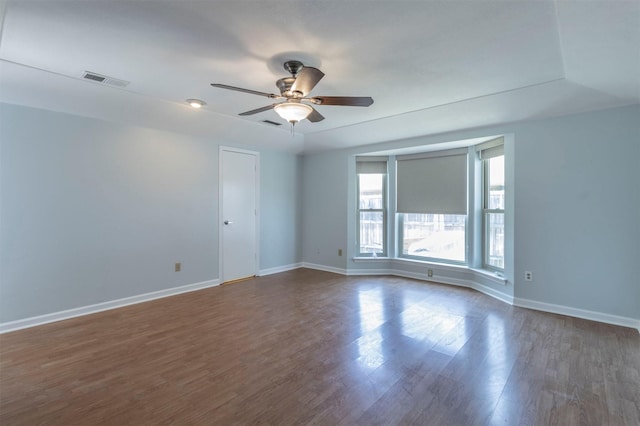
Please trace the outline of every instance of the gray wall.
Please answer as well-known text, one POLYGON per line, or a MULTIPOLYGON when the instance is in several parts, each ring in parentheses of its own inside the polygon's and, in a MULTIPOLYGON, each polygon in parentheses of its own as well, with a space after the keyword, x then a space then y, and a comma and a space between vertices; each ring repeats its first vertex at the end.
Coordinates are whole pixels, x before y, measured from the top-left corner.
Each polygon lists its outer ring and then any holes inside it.
POLYGON ((302 176, 302 158, 286 153, 275 151, 262 151, 261 156, 261 192, 260 207, 261 211, 260 234, 260 270, 285 266, 301 262, 302 258, 301 242, 302 212, 301 206, 302 176))
POLYGON ((517 278, 522 277, 524 270, 534 271, 534 283, 521 282, 516 288, 516 297, 640 319, 640 276, 637 269, 640 264, 640 107, 636 106, 516 125, 516 194, 515 207, 516 229, 515 248, 517 278))
MULTIPOLYGON (((225 142, 194 137, 0 103, 0 322, 6 322, 199 282, 218 279, 218 147, 225 142), (174 262, 182 262, 182 273, 173 272, 174 262)), ((245 146, 261 152, 261 269, 293 264, 300 261, 300 158, 292 153, 267 151, 245 146)))
MULTIPOLYGON (((509 148, 513 164, 507 166, 514 175, 515 188, 512 244, 515 260, 507 276, 514 288, 501 290, 518 298, 633 318, 640 319, 640 282, 636 268, 640 259, 640 107, 634 106, 565 117, 505 125, 392 142, 304 156, 303 203, 303 258, 305 262, 324 265, 333 268, 364 269, 363 264, 337 257, 334 253, 339 247, 353 247, 353 227, 348 225, 355 213, 348 206, 355 193, 353 173, 348 173, 352 157, 358 154, 502 134, 512 134, 514 138, 513 148, 509 148), (534 283, 523 282, 524 270, 534 271, 534 283)), ((380 262, 372 268, 388 267, 380 262)))
POLYGON ((302 239, 303 249, 302 255, 305 262, 342 269, 346 267, 348 234, 347 229, 347 217, 356 213, 348 211, 347 204, 349 186, 348 171, 349 157, 339 152, 332 151, 310 156, 303 156, 303 203, 302 207, 303 217, 302 239), (338 249, 343 249, 343 256, 338 256, 338 249))
MULTIPOLYGON (((0 323, 218 278, 218 235, 217 216, 218 148, 226 141, 194 137, 0 103, 0 323), (183 272, 172 272, 175 261, 183 262, 183 272)), ((640 107, 636 106, 560 118, 513 124, 308 155, 301 159, 292 153, 264 150, 250 144, 242 147, 261 152, 261 270, 305 262, 346 270, 364 268, 348 259, 354 245, 352 199, 355 195, 352 162, 354 154, 501 134, 514 134, 514 264, 509 274, 515 288, 504 290, 515 297, 640 319, 640 287, 636 267, 640 262, 640 107), (535 282, 526 284, 522 279, 524 270, 533 270, 535 282)))

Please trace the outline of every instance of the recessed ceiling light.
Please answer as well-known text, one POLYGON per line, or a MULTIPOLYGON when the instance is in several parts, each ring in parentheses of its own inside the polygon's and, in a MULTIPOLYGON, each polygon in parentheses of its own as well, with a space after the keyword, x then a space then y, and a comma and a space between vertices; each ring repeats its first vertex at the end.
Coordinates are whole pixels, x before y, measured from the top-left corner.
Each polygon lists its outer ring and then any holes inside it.
POLYGON ((196 108, 200 108, 206 105, 206 102, 196 99, 187 99, 186 101, 191 107, 196 108))

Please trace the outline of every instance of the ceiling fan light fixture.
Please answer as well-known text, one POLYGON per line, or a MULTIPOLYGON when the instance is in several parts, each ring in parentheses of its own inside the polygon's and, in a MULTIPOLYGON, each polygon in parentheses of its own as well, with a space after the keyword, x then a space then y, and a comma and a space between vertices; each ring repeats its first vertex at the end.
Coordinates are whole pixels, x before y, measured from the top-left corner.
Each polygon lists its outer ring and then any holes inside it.
POLYGON ((314 109, 310 106, 299 102, 284 102, 279 104, 275 105, 274 109, 277 114, 282 118, 291 123, 296 123, 308 117, 314 109))
POLYGON ((369 97, 335 96, 326 96, 310 97, 311 92, 325 74, 317 68, 304 66, 300 61, 287 61, 284 65, 285 69, 293 75, 289 77, 278 79, 275 85, 279 88, 280 94, 269 93, 217 83, 211 83, 212 87, 241 92, 285 101, 239 113, 238 116, 248 116, 268 111, 273 109, 282 118, 291 124, 292 132, 296 123, 305 119, 312 123, 318 123, 326 118, 310 105, 322 105, 368 107, 373 104, 373 99, 369 97))
POLYGON ((187 99, 186 102, 192 107, 197 109, 201 108, 206 105, 206 102, 196 99, 187 99))

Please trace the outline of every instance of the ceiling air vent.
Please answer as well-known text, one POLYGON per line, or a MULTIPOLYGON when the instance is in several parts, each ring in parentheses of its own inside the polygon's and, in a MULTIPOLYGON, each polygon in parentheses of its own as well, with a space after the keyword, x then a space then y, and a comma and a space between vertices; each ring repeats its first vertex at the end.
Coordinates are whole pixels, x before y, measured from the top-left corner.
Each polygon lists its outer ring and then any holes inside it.
POLYGON ((270 120, 263 120, 263 122, 269 124, 277 126, 280 126, 282 123, 275 122, 270 120))
POLYGON ((107 76, 92 72, 88 71, 85 71, 82 76, 82 78, 96 82, 110 85, 118 87, 125 87, 131 82, 122 80, 107 76))

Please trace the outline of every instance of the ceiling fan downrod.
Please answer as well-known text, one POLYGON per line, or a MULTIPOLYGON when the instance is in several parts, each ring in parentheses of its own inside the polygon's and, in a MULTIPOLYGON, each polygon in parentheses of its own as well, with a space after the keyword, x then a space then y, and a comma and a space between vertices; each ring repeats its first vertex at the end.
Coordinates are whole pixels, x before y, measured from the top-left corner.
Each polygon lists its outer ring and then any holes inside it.
POLYGON ((295 60, 288 60, 290 61, 286 61, 283 65, 284 69, 295 77, 298 73, 303 67, 304 66, 302 62, 295 60))

